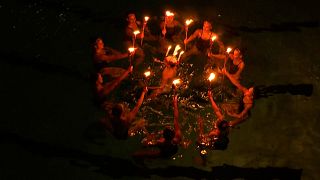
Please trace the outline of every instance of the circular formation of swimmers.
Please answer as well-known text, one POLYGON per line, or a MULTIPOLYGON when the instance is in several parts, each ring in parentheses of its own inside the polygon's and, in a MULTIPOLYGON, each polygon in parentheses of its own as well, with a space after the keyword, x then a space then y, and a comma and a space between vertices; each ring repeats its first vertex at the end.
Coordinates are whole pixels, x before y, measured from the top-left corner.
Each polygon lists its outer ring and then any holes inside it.
POLYGON ((228 135, 234 127, 248 119, 253 103, 254 87, 244 87, 240 82, 242 72, 245 66, 242 53, 239 48, 227 48, 216 33, 212 31, 212 24, 208 21, 203 21, 203 26, 188 35, 189 27, 194 23, 191 18, 182 23, 177 20, 174 13, 166 11, 161 22, 157 22, 157 33, 151 32, 147 24, 152 20, 145 16, 142 22, 137 21, 134 13, 129 13, 127 17, 127 24, 124 34, 124 46, 127 52, 123 53, 105 45, 102 38, 97 38, 94 44, 95 90, 96 101, 105 114, 100 123, 115 139, 124 140, 134 135, 139 131, 143 134, 141 144, 144 148, 133 153, 134 158, 153 158, 158 157, 169 158, 174 156, 178 151, 178 147, 187 148, 191 143, 184 140, 184 133, 178 120, 188 114, 182 114, 184 97, 195 92, 191 88, 205 89, 202 94, 208 105, 212 107, 211 113, 214 118, 210 119, 210 127, 206 126, 200 112, 195 111, 194 121, 196 125, 195 130, 197 137, 194 141, 201 155, 205 155, 210 150, 225 150, 229 142, 228 135), (161 96, 168 100, 166 104, 173 114, 173 122, 162 126, 160 131, 148 129, 148 120, 139 118, 139 112, 144 105, 157 104, 161 96), (132 101, 127 103, 128 96, 132 101), (124 88, 126 93, 119 90, 124 88), (133 108, 129 108, 131 104, 133 108))

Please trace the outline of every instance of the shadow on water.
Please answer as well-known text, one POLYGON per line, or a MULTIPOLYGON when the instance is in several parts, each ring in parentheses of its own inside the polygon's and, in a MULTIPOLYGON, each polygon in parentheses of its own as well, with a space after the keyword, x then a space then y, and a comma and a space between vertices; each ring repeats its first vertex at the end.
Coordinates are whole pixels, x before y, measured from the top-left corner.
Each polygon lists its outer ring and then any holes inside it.
POLYGON ((234 179, 238 178, 249 179, 289 179, 293 180, 301 178, 302 169, 279 168, 275 167, 259 168, 244 168, 227 165, 212 167, 210 172, 193 167, 170 166, 163 168, 150 168, 139 166, 127 159, 116 158, 106 155, 96 155, 75 149, 34 141, 34 140, 22 137, 16 134, 11 133, 1 132, 0 137, 2 144, 16 144, 20 146, 25 150, 33 153, 38 156, 46 158, 65 158, 69 160, 71 164, 79 167, 91 169, 93 171, 104 174, 113 178, 119 178, 127 176, 133 176, 143 178, 149 178, 154 175, 168 178, 179 177, 192 178, 196 179, 200 178, 211 179, 234 179), (125 170, 120 173, 119 170, 125 170))
POLYGON ((320 21, 306 21, 302 22, 293 22, 273 23, 269 25, 271 26, 267 27, 259 27, 241 26, 237 27, 226 24, 221 24, 226 30, 228 32, 231 34, 239 35, 239 32, 259 33, 264 32, 301 32, 302 30, 302 28, 319 28, 320 26, 320 21))
POLYGON ((291 84, 288 84, 284 85, 276 85, 266 86, 262 85, 258 86, 255 87, 255 95, 256 99, 262 98, 266 98, 270 96, 272 96, 276 94, 284 94, 288 93, 292 95, 298 95, 311 96, 313 92, 313 85, 311 84, 299 84, 295 85, 291 84))

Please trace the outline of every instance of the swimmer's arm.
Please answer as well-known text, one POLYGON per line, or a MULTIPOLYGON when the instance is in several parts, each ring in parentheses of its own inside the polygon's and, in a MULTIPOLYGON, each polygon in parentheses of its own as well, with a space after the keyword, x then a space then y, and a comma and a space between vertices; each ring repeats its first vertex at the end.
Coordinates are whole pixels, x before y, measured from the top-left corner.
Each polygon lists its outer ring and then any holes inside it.
POLYGON ((174 111, 174 122, 175 138, 177 138, 180 142, 181 138, 181 131, 179 123, 179 115, 178 106, 177 99, 177 95, 174 95, 173 99, 174 111))
POLYGON ((132 67, 133 66, 129 67, 130 68, 126 71, 119 77, 110 84, 107 84, 104 89, 104 94, 106 95, 108 94, 116 88, 121 82, 122 81, 128 76, 131 71, 132 73, 132 67))
POLYGON ((141 106, 144 99, 144 97, 147 91, 148 91, 147 87, 145 87, 141 94, 139 99, 138 100, 136 105, 130 113, 129 116, 130 121, 133 121, 135 116, 136 116, 136 115, 138 111, 141 106))
POLYGON ((199 29, 195 31, 189 38, 185 40, 185 44, 189 43, 189 42, 194 40, 199 34, 201 30, 199 29))
POLYGON ((96 59, 99 59, 97 60, 108 62, 108 63, 113 61, 125 58, 126 58, 130 55, 127 53, 119 53, 121 54, 116 54, 108 55, 104 54, 96 55, 96 59))
POLYGON ((213 99, 212 94, 212 93, 209 89, 208 94, 209 98, 213 109, 215 113, 218 118, 218 120, 222 120, 224 118, 222 113, 221 112, 219 108, 213 99))
POLYGON ((243 86, 241 85, 239 81, 224 69, 223 72, 229 79, 232 83, 233 84, 240 90, 243 92, 245 92, 247 89, 243 86))

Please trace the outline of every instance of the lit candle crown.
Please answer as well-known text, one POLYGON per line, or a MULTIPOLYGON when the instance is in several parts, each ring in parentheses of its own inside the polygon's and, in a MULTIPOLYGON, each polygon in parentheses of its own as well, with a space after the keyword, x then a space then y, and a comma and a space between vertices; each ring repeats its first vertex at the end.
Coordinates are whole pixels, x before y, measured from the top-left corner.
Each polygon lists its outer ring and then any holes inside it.
POLYGON ((211 82, 215 77, 215 74, 214 73, 210 73, 208 80, 211 82))
POLYGON ((185 22, 187 26, 193 22, 193 20, 191 19, 187 19, 189 20, 185 20, 187 21, 185 22))
POLYGON ((226 51, 228 53, 230 53, 232 49, 233 48, 228 47, 226 51))
POLYGON ((166 11, 166 16, 174 16, 174 13, 170 12, 171 11, 166 11))

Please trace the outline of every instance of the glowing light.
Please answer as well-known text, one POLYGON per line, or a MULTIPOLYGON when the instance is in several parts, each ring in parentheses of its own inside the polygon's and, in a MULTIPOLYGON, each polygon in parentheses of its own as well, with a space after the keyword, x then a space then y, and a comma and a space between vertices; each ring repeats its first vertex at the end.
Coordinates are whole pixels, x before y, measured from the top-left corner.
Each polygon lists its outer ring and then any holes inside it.
POLYGON ((149 19, 149 17, 147 16, 144 17, 145 22, 147 22, 149 19))
POLYGON ((128 51, 131 53, 135 51, 135 48, 134 47, 130 47, 129 49, 128 47, 128 51))
POLYGON ((176 85, 181 83, 181 80, 179 79, 175 79, 174 81, 173 79, 173 83, 176 87, 176 85))
POLYGON ((207 154, 207 151, 205 150, 201 150, 200 154, 201 153, 203 155, 207 154))
POLYGON ((173 53, 174 57, 175 56, 177 55, 179 50, 181 49, 180 45, 176 45, 175 49, 173 53))
POLYGON ((193 20, 191 19, 187 19, 189 20, 185 20, 187 21, 185 22, 187 26, 193 22, 193 20))
POLYGON ((151 72, 149 71, 147 71, 144 73, 145 77, 149 77, 151 74, 151 72))
POLYGON ((167 50, 166 55, 167 57, 170 50, 172 47, 170 44, 167 50))
POLYGON ((210 73, 208 80, 211 82, 214 78, 215 80, 215 74, 214 73, 210 73))
POLYGON ((134 31, 133 33, 135 36, 141 32, 138 30, 134 31))
POLYGON ((181 51, 179 54, 178 60, 176 61, 179 61, 181 57, 181 56, 184 52, 185 51, 181 51))
POLYGON ((170 12, 171 11, 166 11, 166 16, 174 16, 174 13, 170 12))
POLYGON ((218 37, 216 36, 215 35, 211 37, 211 41, 213 41, 218 37))
POLYGON ((228 53, 230 53, 232 49, 233 48, 228 47, 226 51, 228 53))

